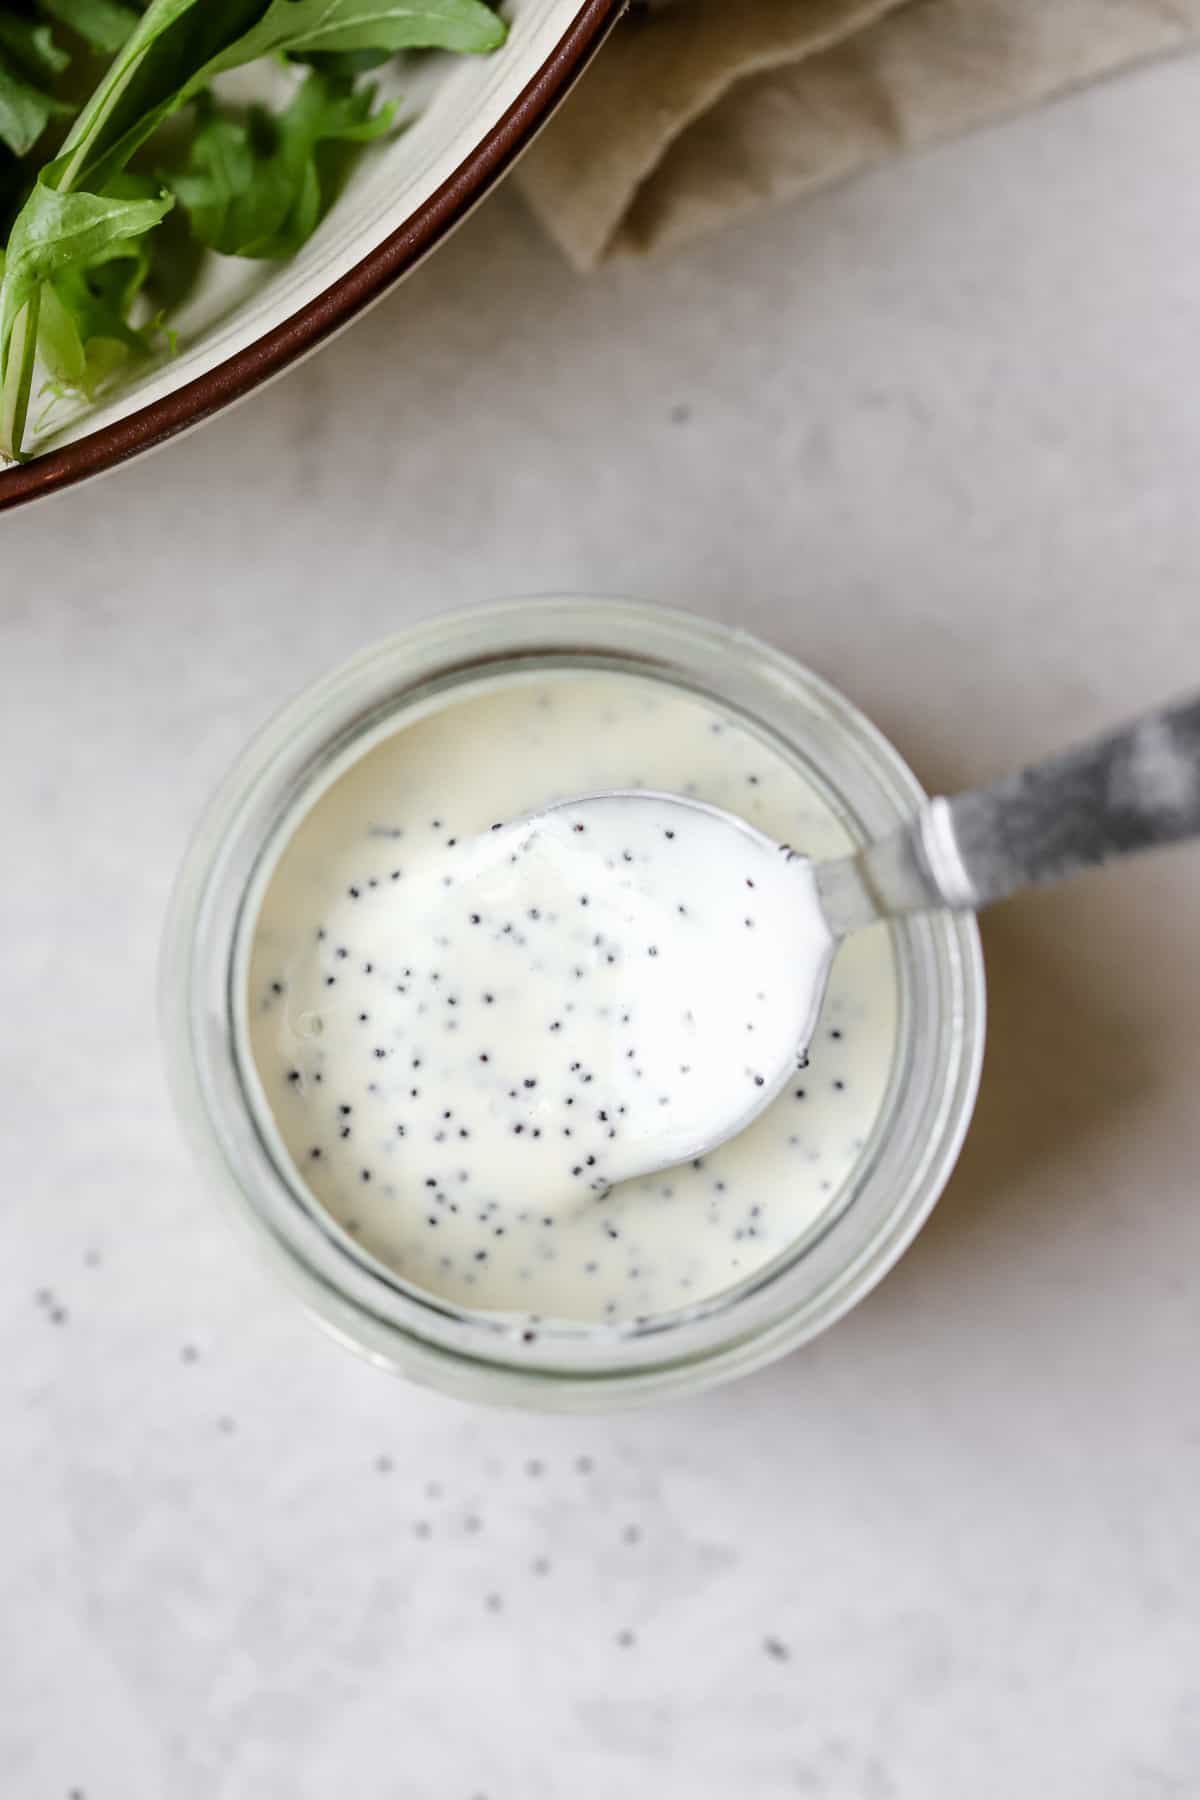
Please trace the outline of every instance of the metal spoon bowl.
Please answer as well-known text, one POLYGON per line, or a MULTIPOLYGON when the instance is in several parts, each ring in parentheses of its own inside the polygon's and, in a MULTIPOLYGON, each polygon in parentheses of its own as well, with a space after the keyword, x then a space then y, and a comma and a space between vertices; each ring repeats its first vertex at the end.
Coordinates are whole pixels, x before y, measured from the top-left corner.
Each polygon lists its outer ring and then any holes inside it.
MULTIPOLYGON (((907 826, 845 858, 815 865, 787 845, 773 845, 776 879, 795 904, 794 954, 774 987, 773 1003, 787 1011, 771 1041, 784 1047, 748 1091, 730 1048, 727 1096, 706 1121, 703 1140, 693 1142, 688 1154, 701 1156, 740 1132, 770 1104, 803 1058, 815 1029, 837 943, 847 935, 883 920, 935 909, 980 910, 1026 886, 1048 884, 1121 857, 1200 836, 1200 695, 1025 770, 992 786, 928 802, 907 826), (825 944, 814 939, 813 917, 818 917, 825 944)), ((734 858, 747 839, 760 848, 772 842, 745 821, 720 809, 679 795, 617 790, 563 801, 545 813, 568 811, 577 829, 623 808, 632 828, 650 808, 703 818, 715 856, 734 858), (713 823, 721 827, 725 842, 713 838, 713 823)), ((666 1166, 648 1140, 644 1161, 627 1151, 624 1175, 650 1173, 666 1166)))

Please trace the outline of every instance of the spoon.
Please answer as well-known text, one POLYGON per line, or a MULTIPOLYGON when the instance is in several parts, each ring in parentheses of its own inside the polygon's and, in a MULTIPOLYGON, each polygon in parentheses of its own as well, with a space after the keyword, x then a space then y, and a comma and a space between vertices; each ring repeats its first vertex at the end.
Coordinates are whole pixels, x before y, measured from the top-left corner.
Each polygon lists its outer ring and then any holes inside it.
MULTIPOLYGON (((844 858, 816 864, 728 812, 685 797, 637 790, 606 792, 563 801, 507 829, 518 836, 509 862, 553 852, 568 889, 578 886, 576 870, 589 870, 594 919, 611 916, 626 941, 657 958, 646 921, 660 923, 675 966, 644 962, 634 991, 651 1015, 643 1046, 620 1054, 646 1060, 666 1029, 685 1032, 670 1043, 671 1093, 654 1095, 659 1073, 643 1088, 628 1087, 619 1142, 603 1144, 583 1178, 593 1191, 701 1156, 746 1128, 805 1062, 837 946, 846 936, 881 921, 941 908, 975 912, 1026 886, 1050 883, 1122 856, 1200 836, 1200 695, 978 790, 928 801, 906 826, 844 858)), ((610 1070, 618 1071, 614 1013, 610 1070)))

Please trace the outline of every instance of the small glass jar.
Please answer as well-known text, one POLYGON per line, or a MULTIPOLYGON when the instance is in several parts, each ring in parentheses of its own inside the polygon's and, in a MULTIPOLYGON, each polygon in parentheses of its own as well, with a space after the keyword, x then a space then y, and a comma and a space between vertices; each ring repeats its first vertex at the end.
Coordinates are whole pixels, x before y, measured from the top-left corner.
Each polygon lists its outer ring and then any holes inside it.
POLYGON ((982 961, 975 919, 942 912, 891 927, 899 988, 897 1050, 880 1116, 848 1180, 809 1233, 752 1277, 688 1308, 643 1321, 600 1325, 544 1322, 536 1332, 455 1306, 415 1287, 368 1255, 326 1215, 277 1151, 251 1104, 241 1000, 250 935, 273 840, 385 723, 401 728, 411 710, 468 683, 517 671, 598 668, 674 685, 730 711, 806 773, 859 842, 882 835, 913 814, 923 790, 891 745, 835 689, 758 640, 686 613, 617 600, 521 600, 431 620, 371 648, 294 700, 247 749, 214 798, 189 850, 170 905, 161 963, 161 1009, 173 1095, 195 1149, 262 1250, 325 1327, 376 1363, 469 1399, 579 1412, 700 1389, 748 1372, 786 1353, 833 1323, 877 1283, 918 1231, 946 1183, 970 1119, 981 1066, 985 1013, 982 961))

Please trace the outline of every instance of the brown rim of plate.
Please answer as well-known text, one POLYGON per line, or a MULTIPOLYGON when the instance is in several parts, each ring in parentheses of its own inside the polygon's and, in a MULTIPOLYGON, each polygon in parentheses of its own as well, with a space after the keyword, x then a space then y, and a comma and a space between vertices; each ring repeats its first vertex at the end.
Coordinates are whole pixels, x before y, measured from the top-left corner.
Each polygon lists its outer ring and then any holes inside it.
POLYGON ((577 77, 628 0, 585 0, 553 51, 500 120, 425 203, 356 266, 303 307, 241 351, 157 401, 70 444, 0 473, 0 511, 40 498, 111 469, 208 418, 282 371, 349 323, 446 236, 510 166, 577 77))

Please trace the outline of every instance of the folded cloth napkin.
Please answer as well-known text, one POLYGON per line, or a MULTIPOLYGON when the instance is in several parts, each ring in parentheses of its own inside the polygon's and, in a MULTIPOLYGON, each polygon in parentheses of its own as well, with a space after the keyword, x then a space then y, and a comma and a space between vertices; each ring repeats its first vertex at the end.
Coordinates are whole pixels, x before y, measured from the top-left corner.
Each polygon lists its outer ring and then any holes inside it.
POLYGON ((798 195, 922 144, 949 137, 1141 60, 1200 43, 1200 0, 671 0, 631 11, 521 165, 517 178, 537 215, 573 262, 585 270, 614 255, 646 252, 680 243, 753 206, 798 195))

